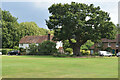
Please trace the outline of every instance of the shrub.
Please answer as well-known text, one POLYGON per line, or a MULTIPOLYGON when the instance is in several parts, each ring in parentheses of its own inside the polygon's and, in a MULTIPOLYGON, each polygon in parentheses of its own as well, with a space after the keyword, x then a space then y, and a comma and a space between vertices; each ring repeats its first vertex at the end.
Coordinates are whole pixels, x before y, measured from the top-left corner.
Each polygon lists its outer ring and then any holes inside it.
POLYGON ((26 54, 26 49, 25 49, 21 47, 19 49, 21 54, 24 55, 26 54))
POLYGON ((14 46, 13 49, 15 50, 19 50, 19 47, 18 46, 14 46))
POLYGON ((92 55, 97 56, 99 56, 99 54, 100 53, 96 52, 92 55))
POLYGON ((20 52, 24 52, 24 48, 21 47, 19 48, 20 52))
POLYGON ((110 47, 109 47, 105 49, 105 51, 112 52, 112 48, 110 47))
POLYGON ((52 55, 55 57, 65 57, 70 56, 66 54, 62 54, 59 52, 55 53, 52 55))
POLYGON ((39 44, 38 48, 39 54, 46 55, 51 55, 57 52, 56 45, 56 43, 49 41, 44 41, 44 42, 39 44))
POLYGON ((35 55, 38 54, 38 46, 34 43, 32 44, 31 44, 29 48, 30 48, 29 51, 31 51, 27 54, 31 55, 35 55))
POLYGON ((90 53, 90 51, 88 50, 81 50, 79 51, 83 54, 81 55, 89 55, 90 53))
POLYGON ((73 53, 73 49, 71 48, 67 48, 66 47, 65 52, 69 52, 67 53, 71 54, 73 53))
POLYGON ((8 50, 7 49, 3 49, 2 51, 2 55, 7 55, 8 54, 8 50))

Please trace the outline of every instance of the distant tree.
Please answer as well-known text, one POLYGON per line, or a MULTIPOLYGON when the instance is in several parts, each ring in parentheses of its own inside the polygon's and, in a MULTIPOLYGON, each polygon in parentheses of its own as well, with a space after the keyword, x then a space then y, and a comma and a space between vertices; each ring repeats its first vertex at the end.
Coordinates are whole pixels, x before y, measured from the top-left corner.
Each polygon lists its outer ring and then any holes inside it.
POLYGON ((20 31, 18 30, 19 26, 18 21, 17 23, 17 18, 12 16, 9 12, 10 11, 2 11, 0 8, 0 10, 2 13, 2 21, 1 19, 0 23, 2 23, 2 47, 5 48, 12 48, 14 46, 18 45, 19 40, 20 38, 19 37, 20 31))
POLYGON ((114 39, 116 34, 115 29, 116 28, 115 26, 110 20, 109 14, 107 12, 100 10, 100 6, 96 7, 92 4, 88 5, 87 4, 71 2, 71 4, 64 4, 58 3, 60 4, 54 4, 48 8, 49 12, 50 14, 51 12, 51 17, 50 15, 48 22, 46 19, 46 24, 50 30, 54 30, 54 37, 53 39, 57 41, 57 40, 60 41, 60 40, 62 41, 69 40, 69 43, 73 50, 73 54, 81 57, 80 48, 83 44, 87 42, 87 40, 91 40, 93 42, 97 42, 103 38, 114 39), (72 41, 73 39, 75 40, 74 42, 72 41))
POLYGON ((39 28, 35 22, 24 22, 20 23, 20 25, 21 37, 35 35, 46 35, 48 31, 47 29, 39 28))

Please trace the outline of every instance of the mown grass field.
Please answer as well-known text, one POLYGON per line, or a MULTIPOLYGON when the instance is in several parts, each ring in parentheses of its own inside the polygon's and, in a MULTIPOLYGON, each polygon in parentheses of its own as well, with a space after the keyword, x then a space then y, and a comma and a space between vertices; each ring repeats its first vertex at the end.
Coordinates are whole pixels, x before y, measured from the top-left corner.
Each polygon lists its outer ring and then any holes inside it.
POLYGON ((111 57, 93 58, 60 58, 49 56, 2 56, 2 77, 5 78, 117 78, 118 76, 118 58, 116 57, 111 57))

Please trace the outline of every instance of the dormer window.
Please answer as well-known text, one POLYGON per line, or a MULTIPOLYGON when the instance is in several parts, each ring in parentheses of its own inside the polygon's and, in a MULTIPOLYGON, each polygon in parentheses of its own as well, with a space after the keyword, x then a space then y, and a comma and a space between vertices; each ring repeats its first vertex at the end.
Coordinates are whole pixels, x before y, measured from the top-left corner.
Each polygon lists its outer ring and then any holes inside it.
POLYGON ((109 41, 108 46, 109 47, 111 47, 111 43, 109 41))

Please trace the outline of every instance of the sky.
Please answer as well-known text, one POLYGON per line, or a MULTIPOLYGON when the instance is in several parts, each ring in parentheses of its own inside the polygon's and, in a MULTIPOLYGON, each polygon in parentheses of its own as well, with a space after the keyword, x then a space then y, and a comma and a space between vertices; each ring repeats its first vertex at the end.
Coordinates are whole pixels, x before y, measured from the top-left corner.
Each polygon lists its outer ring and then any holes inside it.
POLYGON ((46 20, 48 20, 50 15, 48 9, 53 3, 63 3, 61 4, 67 3, 71 3, 72 1, 82 3, 90 4, 94 4, 96 6, 100 6, 101 10, 103 10, 109 13, 111 18, 111 20, 114 24, 118 24, 118 1, 120 0, 3 0, 1 1, 2 3, 2 10, 6 10, 8 11, 14 16, 18 18, 18 21, 19 23, 24 22, 30 22, 32 21, 36 23, 39 27, 47 29, 47 27, 45 21, 46 20))

